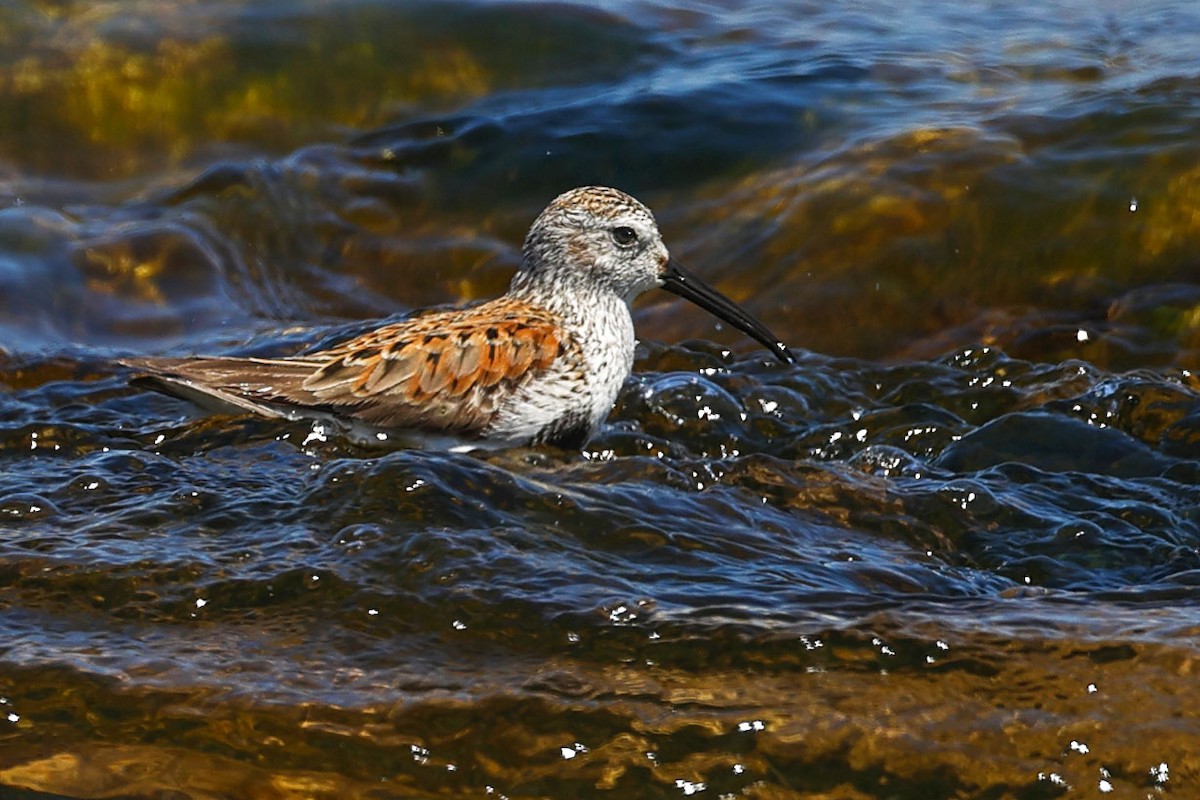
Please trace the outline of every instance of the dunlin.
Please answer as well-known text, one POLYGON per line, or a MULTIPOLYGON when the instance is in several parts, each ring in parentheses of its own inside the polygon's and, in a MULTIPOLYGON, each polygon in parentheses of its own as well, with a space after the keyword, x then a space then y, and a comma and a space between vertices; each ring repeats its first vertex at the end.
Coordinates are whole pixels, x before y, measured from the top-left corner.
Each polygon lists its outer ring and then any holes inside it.
POLYGON ((785 364, 795 361, 791 352, 765 325, 671 260, 652 213, 633 197, 612 188, 584 187, 561 194, 536 218, 524 242, 522 263, 504 296, 468 308, 430 313, 379 327, 326 349, 286 358, 205 357, 130 359, 121 362, 142 372, 155 388, 208 406, 292 419, 333 416, 354 426, 412 432, 433 439, 494 446, 548 443, 566 448, 582 447, 611 409, 633 363, 636 343, 630 303, 646 290, 658 287, 686 298, 758 340, 785 364))

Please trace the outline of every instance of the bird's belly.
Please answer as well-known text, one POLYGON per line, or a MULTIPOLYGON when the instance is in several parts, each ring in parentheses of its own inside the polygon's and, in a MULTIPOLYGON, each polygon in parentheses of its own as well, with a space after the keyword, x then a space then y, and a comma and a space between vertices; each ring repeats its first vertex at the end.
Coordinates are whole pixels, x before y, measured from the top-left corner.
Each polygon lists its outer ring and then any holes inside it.
POLYGON ((591 316, 575 320, 572 326, 572 344, 560 358, 544 372, 534 376, 502 402, 485 436, 525 443, 550 443, 569 448, 581 447, 610 412, 622 387, 632 368, 635 344, 632 320, 625 304, 616 299, 616 307, 593 306, 591 316))
POLYGON ((595 394, 598 388, 583 381, 576 381, 567 376, 546 376, 532 381, 499 406, 494 420, 485 434, 485 438, 498 438, 526 444, 546 442, 557 444, 564 438, 578 439, 580 445, 587 439, 611 406, 611 399, 601 415, 597 416, 595 394))
POLYGON ((628 368, 618 362, 612 365, 598 364, 594 371, 567 368, 550 371, 533 379, 513 395, 497 409, 495 420, 486 433, 486 438, 500 438, 523 443, 548 443, 567 448, 582 447, 610 411, 628 373, 628 368))

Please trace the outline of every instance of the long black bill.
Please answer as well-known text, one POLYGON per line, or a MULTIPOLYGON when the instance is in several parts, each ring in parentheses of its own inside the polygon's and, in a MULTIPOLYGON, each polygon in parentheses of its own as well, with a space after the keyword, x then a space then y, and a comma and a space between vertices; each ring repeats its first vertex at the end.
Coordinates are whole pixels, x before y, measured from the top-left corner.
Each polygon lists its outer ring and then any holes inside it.
POLYGON ((662 288, 690 301, 739 329, 762 344, 785 364, 795 363, 795 358, 788 347, 762 323, 755 319, 731 300, 686 270, 675 260, 671 258, 662 277, 663 283, 662 288))

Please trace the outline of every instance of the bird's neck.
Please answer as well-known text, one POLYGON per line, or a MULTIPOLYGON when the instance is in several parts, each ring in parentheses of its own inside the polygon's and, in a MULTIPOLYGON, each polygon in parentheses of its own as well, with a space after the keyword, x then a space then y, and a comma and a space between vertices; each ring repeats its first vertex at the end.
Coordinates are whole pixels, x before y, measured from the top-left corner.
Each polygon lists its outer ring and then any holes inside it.
POLYGON ((555 275, 552 281, 539 281, 535 275, 517 273, 507 294, 555 314, 589 352, 589 358, 598 357, 608 360, 612 350, 624 353, 617 361, 631 363, 635 340, 630 302, 613 292, 592 282, 564 280, 562 275, 555 275))
POLYGON ((597 313, 612 312, 623 306, 625 314, 629 315, 629 304, 610 290, 585 280, 572 280, 571 276, 560 274, 548 277, 522 270, 514 276, 507 294, 545 309, 573 322, 584 322, 597 313))

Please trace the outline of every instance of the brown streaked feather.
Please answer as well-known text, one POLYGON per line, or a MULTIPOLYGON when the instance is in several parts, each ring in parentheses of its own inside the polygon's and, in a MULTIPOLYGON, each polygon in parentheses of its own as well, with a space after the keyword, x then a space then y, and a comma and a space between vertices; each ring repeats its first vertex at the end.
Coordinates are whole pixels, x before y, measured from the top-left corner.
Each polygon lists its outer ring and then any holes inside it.
POLYGON ((379 328, 325 350, 290 358, 272 359, 227 358, 130 360, 126 364, 150 374, 168 389, 194 400, 199 393, 240 409, 271 414, 273 405, 331 411, 383 427, 413 427, 468 435, 482 432, 494 414, 501 388, 513 388, 548 368, 568 348, 558 316, 525 302, 502 297, 468 310, 432 313, 379 328))
POLYGON ((263 402, 272 400, 273 386, 298 383, 315 367, 300 360, 208 357, 204 358, 163 358, 123 359, 120 363, 146 374, 138 381, 145 381, 162 391, 216 411, 248 411, 272 417, 288 416, 263 402))

